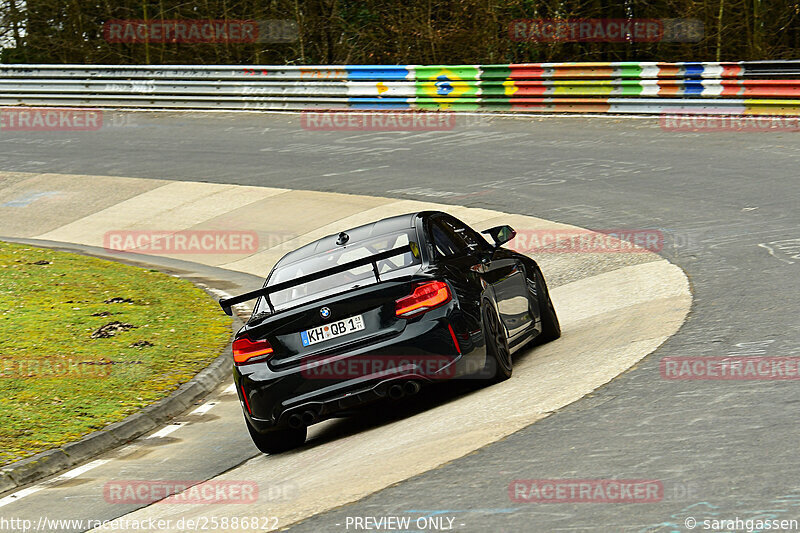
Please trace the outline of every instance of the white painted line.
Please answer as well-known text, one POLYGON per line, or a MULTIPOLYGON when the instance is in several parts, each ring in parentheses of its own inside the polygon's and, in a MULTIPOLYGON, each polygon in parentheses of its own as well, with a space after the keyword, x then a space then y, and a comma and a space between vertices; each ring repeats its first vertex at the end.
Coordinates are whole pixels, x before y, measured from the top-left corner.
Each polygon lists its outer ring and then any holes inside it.
POLYGON ((58 476, 51 480, 49 480, 47 484, 59 482, 65 480, 72 479, 90 470, 109 462, 111 459, 98 459, 76 468, 58 476))
POLYGON ((224 395, 231 394, 235 394, 236 392, 235 384, 231 384, 223 390, 222 394, 224 395))
POLYGON ((180 428, 182 424, 180 423, 173 423, 165 427, 153 434, 147 437, 147 439, 157 438, 161 438, 166 436, 180 428))
POLYGON ((46 487, 42 485, 37 485, 19 491, 15 493, 0 499, 0 508, 6 505, 14 502, 29 495, 39 491, 46 487))
POLYGON ((194 410, 189 414, 200 415, 201 415, 206 413, 214 407, 218 403, 214 402, 207 402, 194 410))
POLYGON ((66 480, 75 478, 86 472, 104 464, 110 461, 109 459, 98 459, 90 462, 86 464, 66 472, 56 477, 39 484, 23 489, 1 499, 0 500, 0 507, 4 506, 17 501, 29 495, 36 493, 50 485, 66 480))

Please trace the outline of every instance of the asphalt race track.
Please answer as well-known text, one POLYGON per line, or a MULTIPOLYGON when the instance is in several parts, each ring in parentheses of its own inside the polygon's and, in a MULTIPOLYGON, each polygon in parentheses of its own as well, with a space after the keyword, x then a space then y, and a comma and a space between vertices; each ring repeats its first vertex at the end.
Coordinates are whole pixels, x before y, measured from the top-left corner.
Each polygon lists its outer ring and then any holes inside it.
MULTIPOLYGON (((800 153, 800 137, 791 132, 664 132, 656 119, 460 117, 456 129, 444 132, 324 132, 303 130, 297 115, 174 113, 134 113, 97 133, 0 133, 0 171, 131 177, 263 186, 421 200, 522 214, 593 229, 660 229, 666 237, 661 255, 686 271, 694 298, 691 312, 681 330, 635 367, 596 391, 500 441, 366 497, 295 524, 289 531, 355 531, 354 517, 441 517, 457 531, 690 531, 693 518, 700 530, 704 519, 800 519, 800 486, 796 445, 800 440, 795 413, 800 397, 797 381, 679 381, 661 378, 659 360, 667 356, 800 355, 800 304, 800 210, 797 206, 800 153), (660 480, 665 493, 659 502, 622 504, 514 502, 508 488, 517 479, 610 479, 660 480)), ((218 442, 219 463, 232 467, 254 455, 236 447, 246 446, 247 434, 233 434, 218 442)), ((191 476, 191 457, 165 458, 156 447, 151 453, 133 452, 163 461, 182 461, 191 476)), ((321 454, 319 461, 335 461, 336 456, 321 454)), ((498 408, 487 404, 481 418, 498 408)), ((419 461, 402 455, 390 460, 419 461)), ((513 407, 516 398, 502 398, 513 407)), ((234 401, 224 408, 239 409, 234 401)))
MULTIPOLYGON (((482 387, 481 380, 460 380, 427 389, 411 401, 375 405, 361 416, 314 424, 305 445, 292 452, 268 457, 257 452, 251 442, 231 439, 244 434, 229 376, 220 389, 177 404, 172 418, 147 422, 143 411, 128 418, 143 436, 113 430, 120 443, 80 456, 80 445, 54 450, 50 458, 70 462, 71 470, 41 462, 38 455, 14 464, 9 478, 3 468, 0 489, 15 485, 22 488, 0 498, 0 508, 15 520, 37 525, 37 530, 78 531, 99 527, 94 521, 113 521, 105 530, 139 529, 181 532, 191 528, 184 521, 216 520, 211 529, 258 531, 282 527, 359 499, 468 454, 508 436, 588 394, 638 363, 679 329, 691 308, 688 280, 681 269, 652 252, 628 244, 622 253, 538 253, 563 330, 561 340, 516 353, 514 376, 501 387, 482 387), (183 499, 166 498, 165 486, 189 486, 188 490, 173 488, 183 499), (248 504, 245 524, 233 521, 242 518, 242 503, 248 504), (38 482, 47 473, 58 475, 38 482)), ((448 210, 479 229, 507 222, 520 231, 514 243, 576 230, 585 236, 585 230, 533 217, 445 204, 334 193, 210 183, 66 174, 0 172, 0 233, 14 239, 150 266, 201 284, 216 297, 257 287, 264 272, 283 254, 317 238, 390 215, 425 209, 448 210), (154 251, 132 242, 133 252, 120 253, 112 243, 121 232, 172 233, 184 230, 215 238, 221 231, 250 237, 258 246, 234 249, 221 243, 187 254, 163 241, 154 251)), ((248 304, 236 306, 237 316, 249 317, 248 304)), ((230 351, 220 357, 229 362, 230 351)))

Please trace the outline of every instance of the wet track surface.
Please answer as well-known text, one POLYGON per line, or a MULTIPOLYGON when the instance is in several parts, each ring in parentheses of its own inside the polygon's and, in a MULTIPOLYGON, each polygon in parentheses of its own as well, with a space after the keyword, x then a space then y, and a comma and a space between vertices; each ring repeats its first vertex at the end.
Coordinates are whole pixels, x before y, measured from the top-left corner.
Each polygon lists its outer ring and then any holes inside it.
POLYGON ((3 132, 0 136, 0 170, 104 175, 258 185, 426 200, 526 214, 595 229, 660 229, 666 238, 661 254, 687 271, 694 296, 693 310, 681 330, 640 364, 591 395, 482 450, 292 527, 293 531, 347 531, 348 517, 450 516, 457 531, 687 531, 685 519, 800 519, 800 483, 797 479, 796 444, 800 439, 795 412, 800 396, 798 381, 678 381, 662 379, 658 362, 664 356, 800 355, 800 279, 799 138, 796 133, 699 133, 662 131, 657 120, 554 118, 543 119, 465 118, 449 132, 319 132, 302 130, 298 116, 234 114, 148 114, 133 114, 128 126, 93 133, 61 134, 3 132), (662 502, 631 504, 545 504, 513 502, 508 487, 515 479, 605 479, 658 479, 665 487, 662 502))

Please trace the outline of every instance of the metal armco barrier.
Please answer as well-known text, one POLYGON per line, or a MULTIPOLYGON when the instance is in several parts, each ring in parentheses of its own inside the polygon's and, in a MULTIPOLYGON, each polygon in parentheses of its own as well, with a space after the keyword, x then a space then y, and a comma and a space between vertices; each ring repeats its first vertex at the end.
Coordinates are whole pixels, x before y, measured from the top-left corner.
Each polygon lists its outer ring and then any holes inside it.
POLYGON ((660 63, 652 62, 580 63, 543 63, 502 65, 314 66, 243 66, 143 65, 121 66, 97 65, 0 65, 0 105, 120 107, 187 109, 343 110, 402 109, 469 111, 652 114, 675 111, 735 114, 800 115, 800 61, 721 62, 660 63))

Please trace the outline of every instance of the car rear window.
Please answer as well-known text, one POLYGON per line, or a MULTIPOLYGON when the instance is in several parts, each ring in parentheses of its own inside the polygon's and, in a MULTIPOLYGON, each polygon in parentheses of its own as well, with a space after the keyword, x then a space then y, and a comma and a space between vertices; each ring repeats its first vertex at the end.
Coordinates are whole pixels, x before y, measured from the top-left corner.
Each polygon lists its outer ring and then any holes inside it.
MULTIPOLYGON (((330 249, 297 262, 276 268, 269 280, 269 286, 313 273, 413 243, 418 245, 415 230, 410 229, 400 232, 382 235, 330 249)), ((286 307, 290 302, 294 305, 302 301, 314 299, 346 290, 374 283, 375 279, 371 263, 340 273, 274 293, 269 297, 275 308, 286 307)), ((406 274, 405 269, 416 266, 420 264, 419 254, 408 253, 379 261, 377 265, 382 280, 406 274)))

